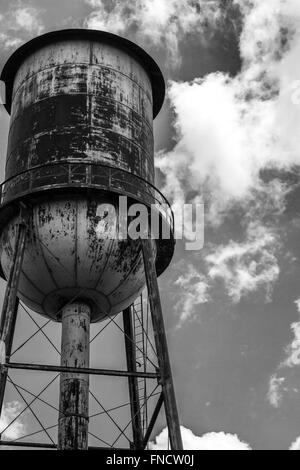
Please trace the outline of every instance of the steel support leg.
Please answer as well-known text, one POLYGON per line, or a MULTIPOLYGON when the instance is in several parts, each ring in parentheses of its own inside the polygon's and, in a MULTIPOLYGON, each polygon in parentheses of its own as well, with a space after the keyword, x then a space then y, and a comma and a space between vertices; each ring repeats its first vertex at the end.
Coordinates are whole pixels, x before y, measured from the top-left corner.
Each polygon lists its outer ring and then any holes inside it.
POLYGON ((168 428, 171 447, 172 450, 183 450, 178 414, 169 356, 161 305, 156 273, 155 258, 152 241, 151 239, 141 239, 145 273, 153 327, 156 347, 158 358, 158 363, 161 375, 161 379, 167 424, 168 428))
POLYGON ((19 303, 19 300, 17 296, 19 280, 22 268, 26 239, 26 226, 24 223, 20 223, 17 229, 17 233, 14 256, 7 284, 4 300, 1 320, 0 333, 0 415, 1 415, 7 378, 7 368, 3 365, 9 362, 11 354, 16 321, 19 303))
POLYGON ((152 416, 147 430, 144 438, 143 445, 143 450, 145 449, 148 443, 150 438, 155 424, 160 412, 162 406, 164 401, 163 394, 164 393, 162 393, 159 398, 155 408, 152 416))
MULTIPOLYGON (((130 376, 128 380, 132 424, 133 440, 134 450, 142 449, 143 435, 138 387, 138 381, 137 377, 130 376)), ((130 307, 123 311, 123 316, 124 334, 127 365, 128 372, 136 372, 136 353, 134 345, 135 340, 134 335, 131 307, 130 307)))
MULTIPOLYGON (((84 450, 88 449, 88 437, 89 383, 89 375, 76 373, 62 373, 60 381, 60 396, 58 440, 58 450, 84 450)), ((76 302, 67 306, 62 312, 62 332, 61 365, 64 367, 72 367, 85 368, 89 367, 90 314, 90 308, 86 305, 80 302, 76 302)))

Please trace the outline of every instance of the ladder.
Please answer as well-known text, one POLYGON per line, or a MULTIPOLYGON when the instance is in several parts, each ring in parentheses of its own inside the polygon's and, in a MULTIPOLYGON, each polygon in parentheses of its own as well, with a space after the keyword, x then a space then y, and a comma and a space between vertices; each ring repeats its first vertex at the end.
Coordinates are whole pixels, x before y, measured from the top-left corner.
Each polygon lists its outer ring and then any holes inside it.
MULTIPOLYGON (((134 338, 135 342, 136 367, 138 371, 147 372, 147 338, 145 334, 148 327, 148 314, 145 319, 144 297, 142 293, 136 300, 133 305, 132 311, 133 313, 134 338)), ((147 398, 147 380, 144 378, 138 378, 138 390, 143 432, 145 434, 148 425, 147 398)))

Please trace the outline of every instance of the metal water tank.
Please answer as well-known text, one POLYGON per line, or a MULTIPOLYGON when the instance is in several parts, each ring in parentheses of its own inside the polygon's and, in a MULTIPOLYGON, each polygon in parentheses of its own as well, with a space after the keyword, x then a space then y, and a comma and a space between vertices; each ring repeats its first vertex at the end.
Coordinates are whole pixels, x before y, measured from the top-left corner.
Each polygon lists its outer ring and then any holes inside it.
POLYGON ((0 213, 0 248, 1 276, 7 279, 12 263, 20 206, 27 207, 27 240, 18 295, 29 308, 59 322, 62 307, 73 300, 85 302, 90 306, 92 322, 120 312, 132 303, 146 284, 139 240, 118 238, 119 196, 127 196, 129 205, 139 202, 149 207, 154 204, 162 226, 170 229, 171 237, 164 239, 161 232, 153 247, 156 253, 156 266, 158 275, 164 271, 172 258, 174 249, 172 212, 165 198, 154 186, 153 120, 163 104, 165 89, 164 79, 158 66, 146 52, 126 39, 105 32, 73 29, 49 33, 32 40, 17 50, 6 63, 1 78, 5 83, 7 94, 6 107, 11 116, 7 156, 5 181, 2 185, 0 213), (102 210, 103 204, 112 204, 116 211, 116 220, 110 220, 102 210))

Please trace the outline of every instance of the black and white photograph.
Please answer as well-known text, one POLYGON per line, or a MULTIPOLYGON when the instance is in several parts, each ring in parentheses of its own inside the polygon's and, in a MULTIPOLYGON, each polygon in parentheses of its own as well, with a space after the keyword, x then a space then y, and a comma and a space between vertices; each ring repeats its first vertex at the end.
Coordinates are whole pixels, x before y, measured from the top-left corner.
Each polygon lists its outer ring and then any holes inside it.
POLYGON ((108 467, 146 468, 150 465, 200 468, 200 451, 300 450, 300 0, 0 0, 0 451, 60 451, 99 451, 99 464, 108 467))

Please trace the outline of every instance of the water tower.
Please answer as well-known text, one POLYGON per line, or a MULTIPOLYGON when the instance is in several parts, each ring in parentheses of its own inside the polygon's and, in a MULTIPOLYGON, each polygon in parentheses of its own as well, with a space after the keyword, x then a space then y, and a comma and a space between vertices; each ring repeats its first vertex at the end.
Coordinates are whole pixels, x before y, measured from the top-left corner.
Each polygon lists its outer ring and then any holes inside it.
POLYGON ((1 275, 7 282, 1 322, 1 366, 0 403, 1 409, 9 368, 60 371, 60 396, 59 400, 58 449, 88 449, 88 417, 89 375, 94 374, 107 374, 128 378, 133 437, 131 449, 145 449, 159 411, 164 403, 171 449, 182 449, 178 417, 157 281, 157 277, 166 270, 172 258, 174 249, 173 214, 167 201, 154 185, 153 120, 159 112, 164 100, 165 86, 161 71, 149 55, 139 47, 129 41, 106 32, 73 29, 49 33, 32 40, 17 50, 6 63, 1 78, 6 84, 6 108, 10 116, 10 121, 5 180, 2 186, 0 213, 0 251, 1 275), (62 324, 61 366, 12 363, 10 359, 19 301, 35 312, 62 324), (127 363, 127 370, 97 370, 89 368, 89 324, 111 318, 122 312, 127 363), (133 325, 134 303, 146 285, 158 361, 156 373, 138 372, 136 358, 136 339, 133 325), (129 208, 139 202, 148 208, 149 222, 154 213, 159 223, 158 236, 133 239, 120 236, 120 196, 129 208), (162 390, 147 430, 142 431, 137 381, 142 377, 157 380, 162 390), (113 221, 102 208, 108 206, 114 207, 116 216, 113 221), (162 236, 169 230, 171 237, 162 236))

